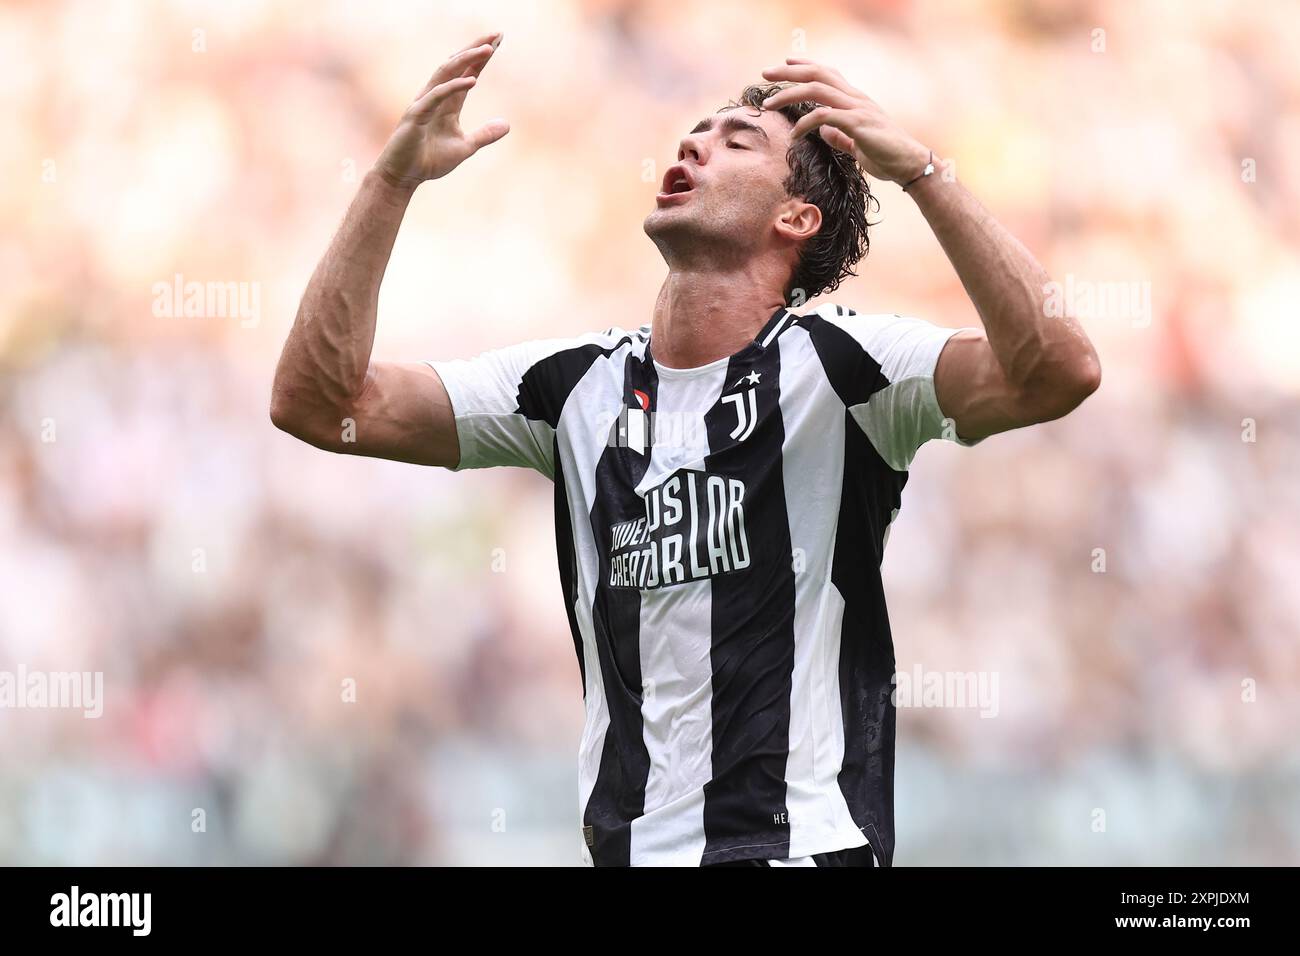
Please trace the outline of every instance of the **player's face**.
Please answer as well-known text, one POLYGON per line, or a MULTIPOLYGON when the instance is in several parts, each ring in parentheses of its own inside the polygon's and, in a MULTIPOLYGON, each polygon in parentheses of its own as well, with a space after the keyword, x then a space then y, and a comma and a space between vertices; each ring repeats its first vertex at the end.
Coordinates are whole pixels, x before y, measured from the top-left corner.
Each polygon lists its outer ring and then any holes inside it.
POLYGON ((785 156, 790 143, 791 124, 779 113, 743 107, 722 111, 701 121, 680 143, 676 163, 665 172, 655 203, 656 207, 645 220, 644 229, 669 258, 670 253, 683 251, 679 246, 696 242, 723 243, 731 247, 759 244, 766 241, 781 203, 788 200, 783 184, 790 171, 785 156))

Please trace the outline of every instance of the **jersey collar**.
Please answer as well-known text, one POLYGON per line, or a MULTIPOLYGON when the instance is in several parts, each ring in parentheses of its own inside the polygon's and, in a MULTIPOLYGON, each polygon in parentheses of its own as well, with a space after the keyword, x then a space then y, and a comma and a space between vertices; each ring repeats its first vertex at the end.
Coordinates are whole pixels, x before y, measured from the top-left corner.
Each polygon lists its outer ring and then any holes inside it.
POLYGON ((796 316, 786 306, 779 307, 754 337, 754 343, 761 348, 766 348, 773 342, 780 333, 796 316))
MULTIPOLYGON (((776 310, 757 333, 749 344, 729 358, 735 358, 746 353, 755 348, 761 351, 771 345, 783 330, 800 317, 783 305, 776 310)), ((641 327, 646 336, 646 358, 652 360, 653 341, 649 331, 651 327, 648 325, 641 327)), ((697 369, 671 371, 696 371, 697 369)), ((708 363, 711 366, 719 363, 708 363)), ((726 361, 721 358, 718 362, 726 361)))

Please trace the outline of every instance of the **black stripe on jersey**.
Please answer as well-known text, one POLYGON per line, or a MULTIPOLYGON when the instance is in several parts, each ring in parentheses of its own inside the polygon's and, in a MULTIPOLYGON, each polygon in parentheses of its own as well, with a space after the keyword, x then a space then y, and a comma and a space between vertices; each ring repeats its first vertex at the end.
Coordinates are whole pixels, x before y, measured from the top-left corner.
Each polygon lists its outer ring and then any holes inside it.
MULTIPOLYGON (((825 853, 812 854, 811 859, 816 867, 875 867, 870 846, 864 846, 825 853)), ((781 858, 751 858, 718 863, 703 863, 702 866, 721 867, 769 867, 779 865, 784 862, 781 858)))
POLYGON ((705 460, 705 472, 744 482, 743 518, 751 562, 745 573, 712 577, 711 635, 713 748, 711 781, 704 787, 705 864, 752 857, 786 857, 789 845, 785 774, 788 755, 794 645, 795 584, 782 465, 785 430, 779 403, 780 363, 779 338, 764 349, 755 343, 731 357, 721 395, 705 417, 710 453, 705 460))
MULTIPOLYGON (((586 374, 597 359, 607 356, 632 340, 625 335, 610 347, 591 344, 563 350, 545 357, 528 368, 522 376, 518 394, 516 412, 531 420, 544 421, 557 430, 559 417, 571 391, 586 374)), ((584 697, 586 693, 586 664, 575 608, 577 597, 577 561, 558 439, 553 443, 554 479, 554 516, 556 532, 557 559, 566 611, 578 659, 584 697)))
POLYGON ((830 383, 846 407, 865 403, 871 395, 890 384, 879 365, 848 331, 813 314, 799 318, 799 324, 807 329, 819 359, 830 383))
POLYGON ((576 604, 578 597, 577 574, 577 556, 574 541, 572 520, 567 497, 567 490, 558 437, 553 438, 554 484, 554 519, 557 560, 566 613, 579 664, 581 685, 584 701, 587 693, 586 674, 586 664, 582 638, 576 615, 576 604))
POLYGON ((852 848, 824 853, 813 854, 812 858, 818 867, 875 867, 871 846, 860 847, 852 848))
MULTIPOLYGON (((598 654, 609 717, 596 780, 583 814, 583 824, 592 828, 591 857, 596 866, 630 866, 631 822, 643 814, 650 761, 643 734, 642 701, 643 691, 640 657, 640 591, 635 588, 612 588, 609 581, 613 525, 645 517, 645 501, 635 490, 650 462, 649 447, 643 455, 621 443, 610 442, 596 466, 594 502, 590 517, 600 573, 593 601, 593 632, 598 654)), ((635 389, 649 395, 651 410, 657 407, 658 378, 648 354, 640 359, 630 349, 624 363, 623 407, 640 409, 635 389)))
POLYGON ((845 752, 838 781, 852 818, 868 839, 883 867, 891 865, 894 846, 893 794, 896 711, 892 698, 895 657, 879 566, 883 555, 884 537, 893 512, 899 507, 907 473, 895 471, 884 462, 851 414, 846 409, 844 466, 840 510, 830 577, 845 603, 841 632, 839 674, 845 733, 845 752))
POLYGON ((570 393, 598 358, 611 355, 632 340, 628 335, 608 347, 593 343, 559 351, 542 359, 530 366, 521 378, 516 412, 531 420, 544 421, 554 429, 558 428, 559 418, 570 393))

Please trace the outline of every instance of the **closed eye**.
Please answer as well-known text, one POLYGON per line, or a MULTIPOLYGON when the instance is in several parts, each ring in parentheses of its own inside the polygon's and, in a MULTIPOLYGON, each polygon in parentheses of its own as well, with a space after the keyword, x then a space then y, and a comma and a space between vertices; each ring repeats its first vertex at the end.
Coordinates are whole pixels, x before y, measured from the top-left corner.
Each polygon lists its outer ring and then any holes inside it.
POLYGON ((727 144, 728 148, 739 149, 745 150, 750 148, 738 142, 732 142, 727 144))

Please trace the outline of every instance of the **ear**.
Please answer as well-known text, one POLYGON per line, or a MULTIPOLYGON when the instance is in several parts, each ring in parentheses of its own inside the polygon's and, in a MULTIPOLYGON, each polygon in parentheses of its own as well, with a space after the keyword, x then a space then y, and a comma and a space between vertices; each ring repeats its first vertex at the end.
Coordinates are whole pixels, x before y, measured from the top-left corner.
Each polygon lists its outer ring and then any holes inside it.
POLYGON ((821 213, 818 207, 799 199, 795 198, 786 201, 779 210, 775 225, 778 235, 793 242, 801 242, 810 238, 819 232, 822 220, 821 213))

